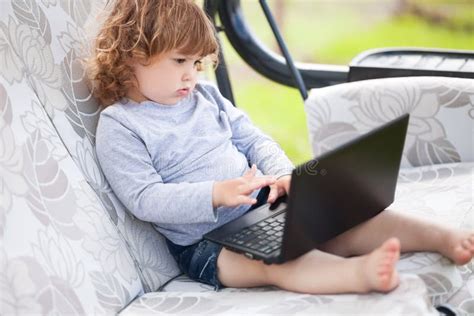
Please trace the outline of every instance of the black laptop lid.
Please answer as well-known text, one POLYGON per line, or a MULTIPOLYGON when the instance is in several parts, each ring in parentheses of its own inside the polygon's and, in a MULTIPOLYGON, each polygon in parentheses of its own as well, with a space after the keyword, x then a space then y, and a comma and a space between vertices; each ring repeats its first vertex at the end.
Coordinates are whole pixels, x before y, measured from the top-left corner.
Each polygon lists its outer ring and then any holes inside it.
POLYGON ((285 260, 291 260, 313 249, 318 245, 367 220, 381 212, 393 202, 398 175, 409 118, 407 114, 386 124, 296 168, 293 173, 289 198, 289 210, 285 224, 287 233, 283 243, 282 254, 285 260))

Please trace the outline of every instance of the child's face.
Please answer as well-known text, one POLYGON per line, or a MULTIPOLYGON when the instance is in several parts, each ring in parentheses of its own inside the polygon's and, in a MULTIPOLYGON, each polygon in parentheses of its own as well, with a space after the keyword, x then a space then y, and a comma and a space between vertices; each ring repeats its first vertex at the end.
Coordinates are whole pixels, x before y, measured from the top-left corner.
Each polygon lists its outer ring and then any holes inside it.
POLYGON ((187 56, 175 51, 170 51, 152 59, 150 64, 145 66, 138 63, 134 64, 134 71, 138 84, 137 90, 130 93, 130 97, 136 101, 142 101, 149 100, 168 105, 173 105, 191 93, 195 86, 197 78, 198 70, 202 61, 200 56, 187 56))

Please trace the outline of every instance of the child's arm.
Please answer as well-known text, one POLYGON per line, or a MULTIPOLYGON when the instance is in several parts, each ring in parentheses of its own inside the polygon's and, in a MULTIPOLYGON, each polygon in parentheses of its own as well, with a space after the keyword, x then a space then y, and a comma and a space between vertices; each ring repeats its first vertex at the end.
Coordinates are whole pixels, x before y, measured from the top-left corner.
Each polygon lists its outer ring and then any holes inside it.
POLYGON ((138 218, 145 221, 160 223, 186 224, 195 223, 215 222, 217 218, 216 210, 213 206, 212 196, 214 181, 207 181, 195 183, 181 183, 177 184, 165 183, 154 167, 149 154, 142 140, 131 130, 127 126, 108 114, 102 113, 97 130, 96 147, 97 156, 103 171, 114 192, 122 203, 138 218))
POLYGON ((256 164, 259 170, 268 175, 272 175, 278 178, 292 173, 294 166, 277 143, 255 126, 244 112, 236 108, 226 99, 221 95, 217 88, 212 85, 203 83, 203 86, 205 90, 216 103, 221 111, 221 119, 227 119, 232 130, 232 141, 239 151, 245 155, 251 164, 256 164))

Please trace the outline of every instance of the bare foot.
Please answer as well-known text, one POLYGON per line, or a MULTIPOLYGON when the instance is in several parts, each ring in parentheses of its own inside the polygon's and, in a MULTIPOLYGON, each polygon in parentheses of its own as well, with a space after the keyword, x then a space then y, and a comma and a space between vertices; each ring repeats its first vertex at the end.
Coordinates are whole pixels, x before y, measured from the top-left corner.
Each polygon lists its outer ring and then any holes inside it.
POLYGON ((459 231, 457 230, 448 234, 448 242, 445 248, 441 250, 441 253, 453 261, 456 265, 463 265, 471 261, 474 256, 474 232, 459 231))
POLYGON ((400 256, 400 241, 396 238, 390 238, 379 247, 366 256, 366 261, 364 265, 365 272, 368 278, 368 285, 369 291, 389 292, 398 286, 399 282, 399 278, 395 266, 400 256))

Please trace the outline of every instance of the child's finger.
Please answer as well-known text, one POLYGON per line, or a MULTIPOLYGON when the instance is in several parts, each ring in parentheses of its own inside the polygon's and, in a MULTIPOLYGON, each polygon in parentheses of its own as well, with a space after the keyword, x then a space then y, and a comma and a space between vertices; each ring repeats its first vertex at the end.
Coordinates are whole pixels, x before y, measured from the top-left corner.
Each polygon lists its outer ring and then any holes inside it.
POLYGON ((279 195, 279 191, 277 186, 275 185, 271 185, 270 187, 270 191, 268 196, 267 203, 273 203, 277 199, 279 195))
POLYGON ((258 189, 271 185, 273 185, 276 181, 274 177, 270 177, 264 176, 266 177, 261 177, 255 178, 245 186, 244 190, 247 194, 252 192, 258 189))
POLYGON ((253 163, 252 167, 245 172, 244 177, 250 178, 254 177, 257 171, 256 165, 254 164, 253 163))
POLYGON ((257 203, 257 200, 254 198, 247 196, 243 195, 239 195, 238 197, 237 195, 237 204, 240 205, 245 204, 249 205, 253 205, 253 204, 257 203))

